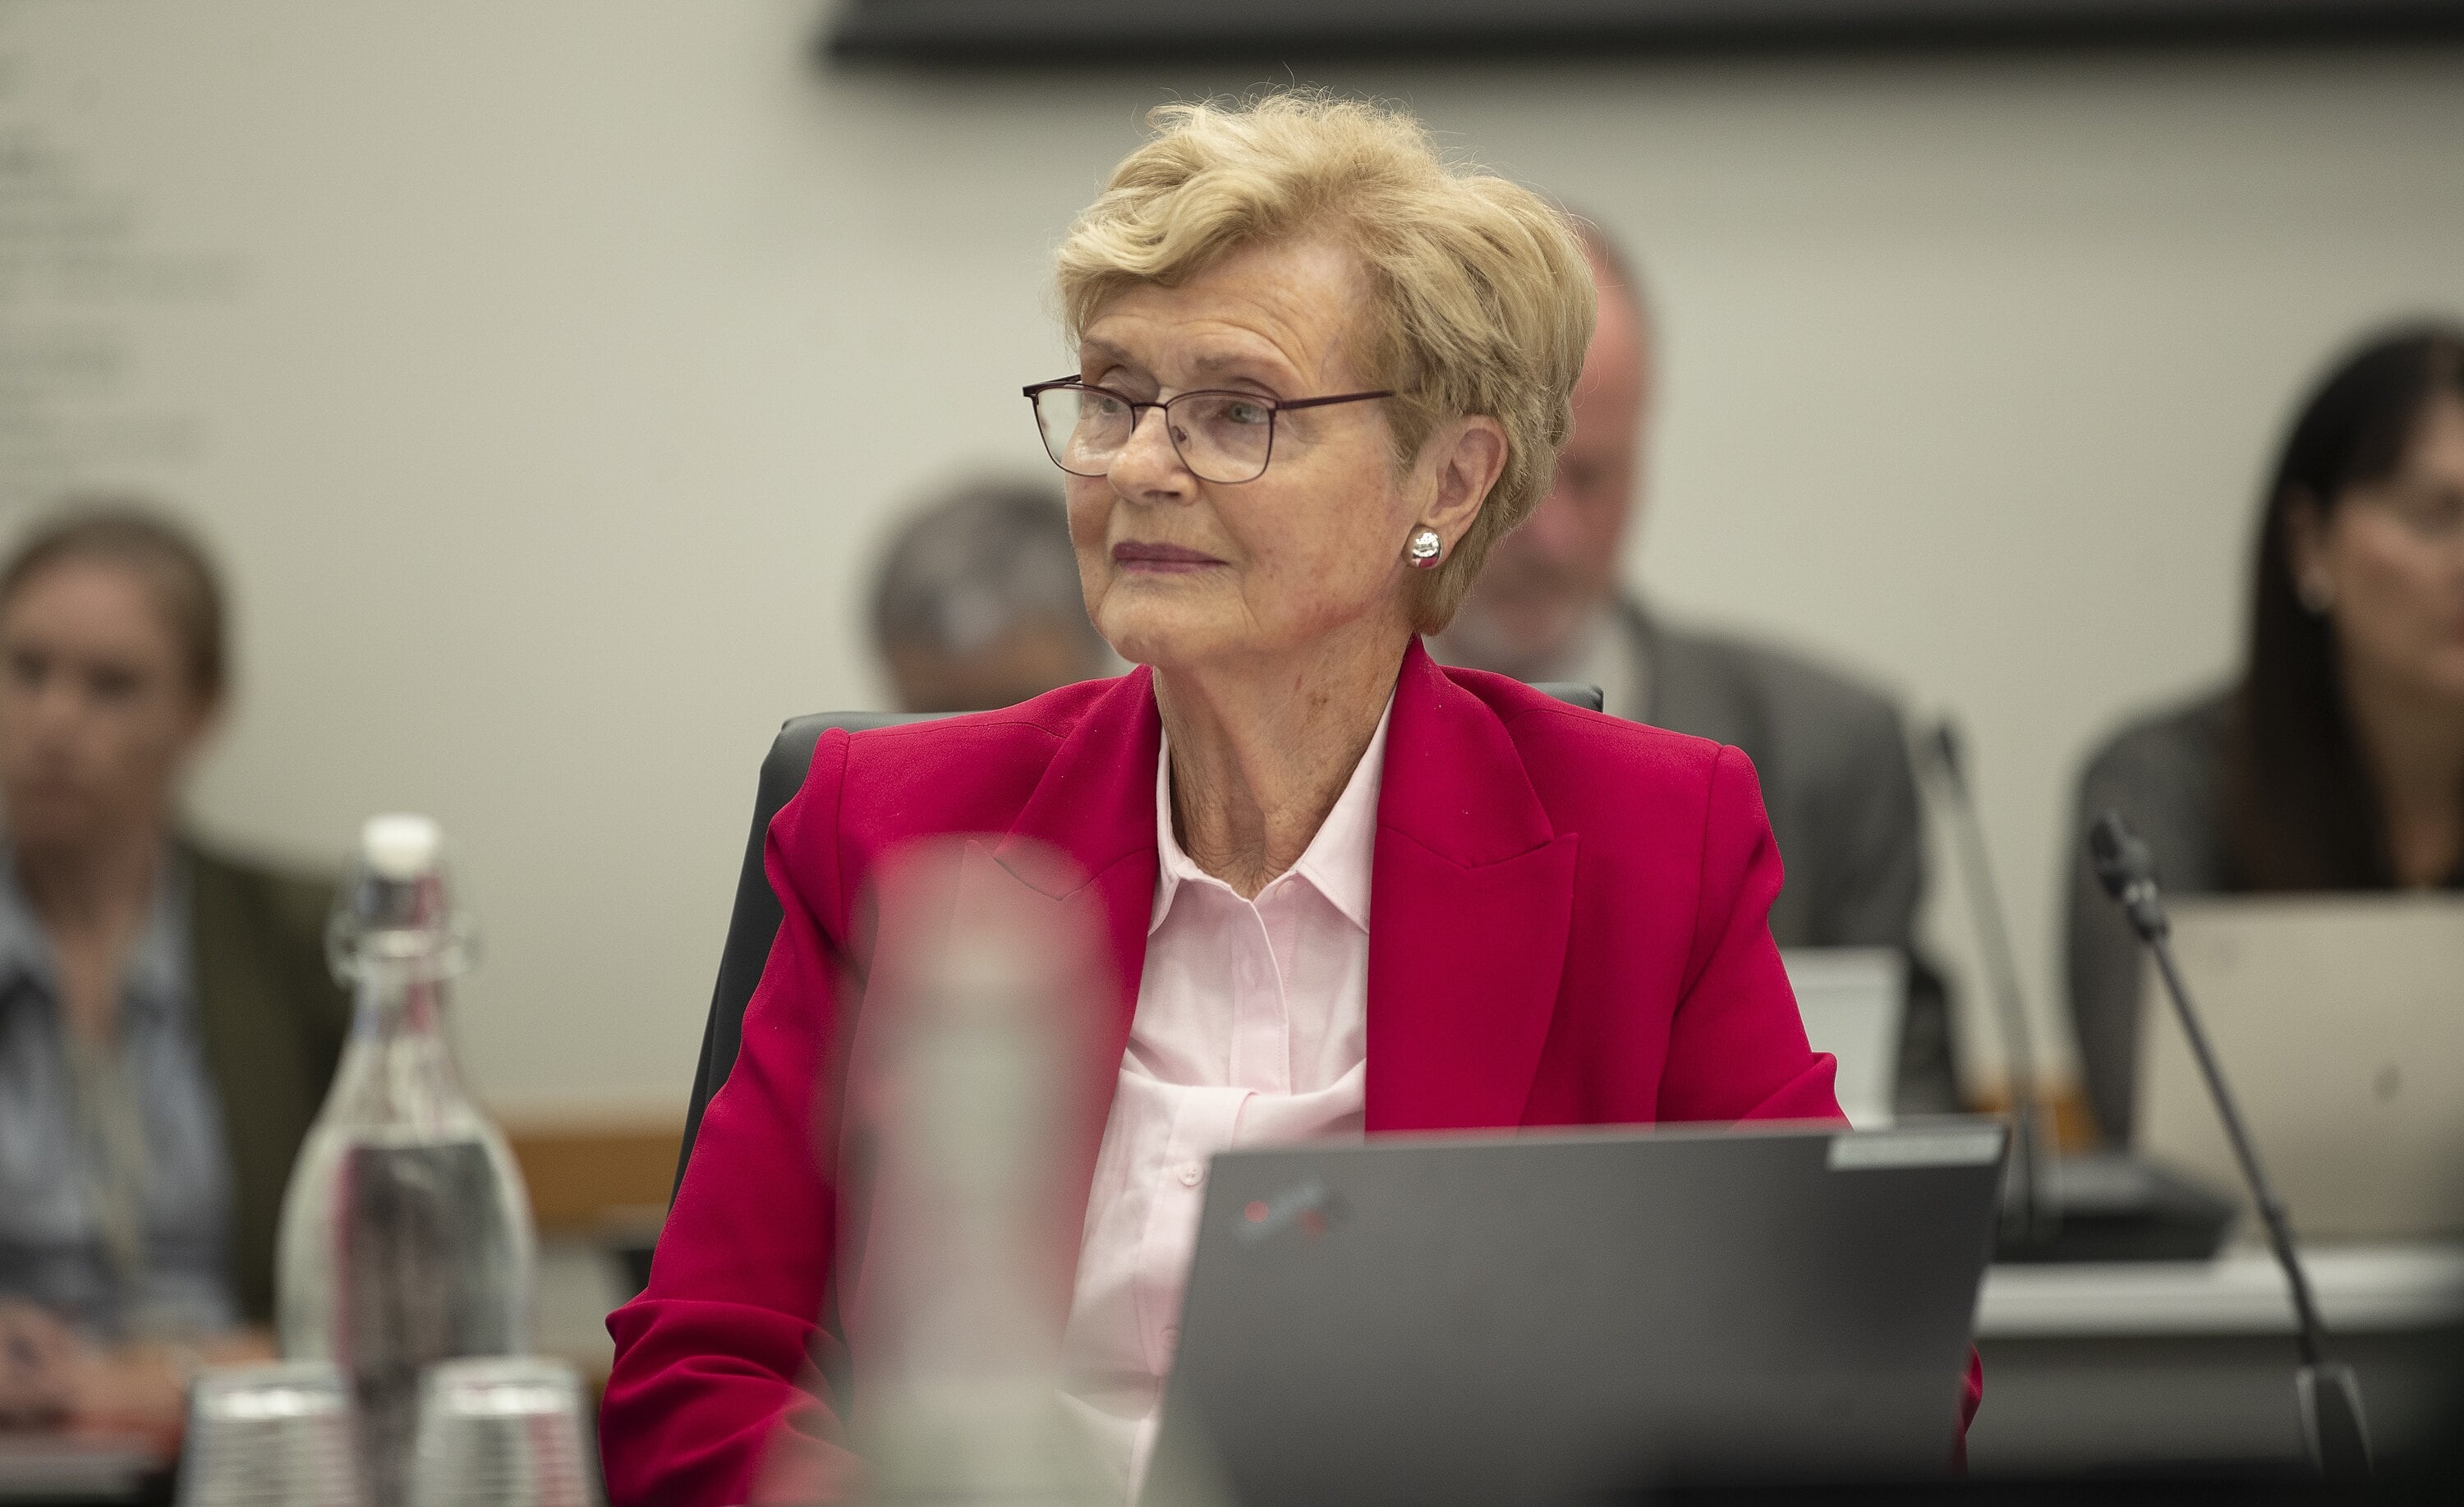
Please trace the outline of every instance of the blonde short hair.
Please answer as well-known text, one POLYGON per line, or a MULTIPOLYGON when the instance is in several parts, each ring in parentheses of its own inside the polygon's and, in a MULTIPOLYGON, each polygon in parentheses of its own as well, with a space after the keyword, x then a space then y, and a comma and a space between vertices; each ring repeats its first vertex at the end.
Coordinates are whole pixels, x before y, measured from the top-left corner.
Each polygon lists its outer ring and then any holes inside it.
POLYGON ((1494 542, 1525 519, 1549 489, 1558 449, 1572 430, 1571 394, 1595 324, 1595 292, 1584 249, 1564 218, 1535 192, 1470 164, 1446 160, 1418 120, 1394 109, 1309 91, 1283 91, 1240 101, 1168 104, 1150 115, 1155 137, 1125 159, 1058 249, 1057 274, 1065 319, 1073 342, 1109 300, 1133 284, 1177 284, 1240 248, 1323 233, 1355 253, 1373 289, 1364 320, 1365 380, 1398 393, 1388 404, 1398 466, 1408 464, 1439 424, 1472 414, 1495 418, 1508 439, 1505 470, 1470 528, 1441 568, 1415 579, 1414 628, 1434 633, 1449 621, 1494 542))

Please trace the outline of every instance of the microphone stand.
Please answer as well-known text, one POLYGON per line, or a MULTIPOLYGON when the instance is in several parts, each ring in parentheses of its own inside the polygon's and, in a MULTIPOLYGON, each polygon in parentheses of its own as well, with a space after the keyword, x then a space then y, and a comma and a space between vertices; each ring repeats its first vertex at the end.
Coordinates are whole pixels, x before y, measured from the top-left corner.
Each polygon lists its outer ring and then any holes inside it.
POLYGON ((2323 1360, 2323 1331, 2306 1275, 2296 1251, 2287 1212, 2269 1181, 2193 1006, 2169 942, 2169 923, 2157 883, 2152 854, 2116 811, 2098 818, 2087 838, 2099 882, 2119 905, 2153 958, 2255 1201, 2275 1257, 2286 1275, 2296 1316, 2299 1358, 2297 1385, 2306 1449, 2324 1478, 2341 1483, 2367 1480, 2371 1470, 2370 1450, 2357 1378, 2350 1366, 2323 1360))
POLYGON ((2011 1109, 2015 1142, 2001 1216, 2006 1246, 2031 1248, 2050 1243, 2060 1227, 2059 1199, 2045 1162, 2041 1105, 2032 1030, 2027 1016, 2015 961, 1978 813, 1965 775, 1961 737, 1953 720, 1947 716, 1936 724, 1925 743, 1950 810, 1973 920, 2002 1020, 2010 1071, 2011 1109))

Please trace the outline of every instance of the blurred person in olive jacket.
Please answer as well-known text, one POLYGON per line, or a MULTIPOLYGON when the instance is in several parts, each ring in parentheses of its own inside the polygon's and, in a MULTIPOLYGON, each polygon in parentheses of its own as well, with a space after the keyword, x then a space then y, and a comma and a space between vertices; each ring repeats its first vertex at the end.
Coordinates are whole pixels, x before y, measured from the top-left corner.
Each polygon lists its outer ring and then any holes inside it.
POLYGON ((0 855, 0 1424, 104 1424, 176 1431, 188 1372, 201 1363, 269 1354, 275 1223, 292 1161, 327 1087, 348 1025, 347 1003, 325 965, 322 935, 331 886, 240 861, 199 843, 182 825, 179 789, 224 710, 229 677, 222 591, 207 556, 186 532, 138 505, 84 503, 35 524, 0 569, 0 800, 7 830, 0 855))

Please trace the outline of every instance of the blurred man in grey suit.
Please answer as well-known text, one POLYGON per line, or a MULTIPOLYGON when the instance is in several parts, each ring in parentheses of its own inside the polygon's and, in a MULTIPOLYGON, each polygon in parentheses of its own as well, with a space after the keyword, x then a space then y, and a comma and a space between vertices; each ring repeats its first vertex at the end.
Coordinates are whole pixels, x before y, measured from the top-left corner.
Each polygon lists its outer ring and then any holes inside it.
POLYGON ((1086 615, 1060 487, 1040 476, 1032 480, 986 478, 960 483, 918 508, 897 529, 876 571, 871 608, 874 647, 903 712, 949 713, 1006 708, 1060 686, 1120 673, 1121 666, 1086 615))
POLYGON ((1595 226, 1581 225, 1600 294, 1598 323, 1573 397, 1576 429, 1560 456, 1553 489, 1529 520, 1496 546, 1463 608, 1433 648, 1441 660, 1532 679, 1598 684, 1608 712, 1742 748, 1754 763, 1788 877, 1769 921, 1780 947, 1888 946, 1905 950, 1911 962, 1909 1009, 1902 1041, 1899 1102, 1903 1113, 1958 1108, 1946 996, 1939 977, 1913 950, 1911 930, 1923 885, 1921 813, 1900 717, 1891 702, 1828 669, 1764 644, 1669 625, 1618 587, 1620 543, 1637 504, 1653 376, 1648 313, 1630 264, 1595 226))

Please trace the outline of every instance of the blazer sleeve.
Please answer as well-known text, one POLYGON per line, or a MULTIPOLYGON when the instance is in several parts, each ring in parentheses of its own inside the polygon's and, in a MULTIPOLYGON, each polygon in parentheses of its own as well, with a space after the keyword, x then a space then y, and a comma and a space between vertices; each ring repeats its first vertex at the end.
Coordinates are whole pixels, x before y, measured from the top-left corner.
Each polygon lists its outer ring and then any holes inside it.
POLYGON ((1696 916, 1671 1034, 1661 1095, 1660 1118, 1672 1121, 1842 1120, 1834 1092, 1834 1059, 1811 1051, 1767 916, 1782 882, 1782 869, 1750 761, 1737 749, 1727 746, 1718 753, 1710 772, 1701 844, 1696 916))
POLYGON ((617 1348, 601 1415, 602 1456, 611 1503, 693 1507, 782 1499, 833 1499, 844 1493, 853 1468, 818 1376, 835 1364, 837 1342, 822 1324, 837 1247, 836 1172, 826 1079, 837 1036, 842 949, 830 927, 843 922, 836 815, 847 758, 847 734, 825 733, 800 793, 774 821, 765 841, 765 869, 784 913, 762 976, 747 1007, 738 1059, 709 1107, 660 1239, 646 1292, 607 1320, 617 1348))

